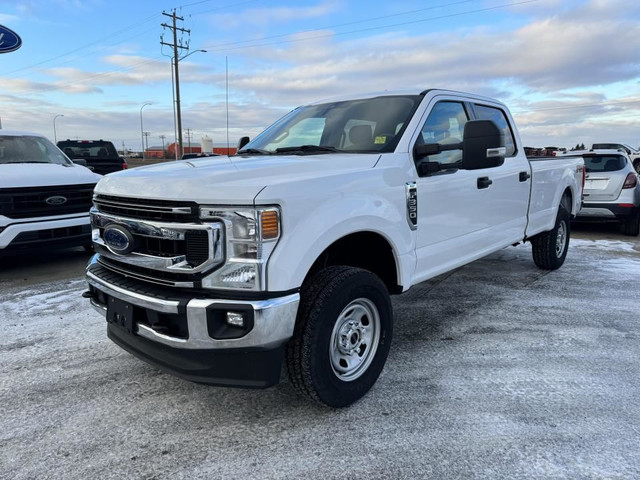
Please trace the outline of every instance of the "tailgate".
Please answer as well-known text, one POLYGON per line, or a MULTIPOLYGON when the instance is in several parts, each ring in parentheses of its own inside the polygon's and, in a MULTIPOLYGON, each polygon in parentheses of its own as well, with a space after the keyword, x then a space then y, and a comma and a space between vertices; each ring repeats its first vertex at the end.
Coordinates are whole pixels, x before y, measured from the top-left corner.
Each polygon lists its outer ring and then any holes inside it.
POLYGON ((616 200, 619 196, 626 177, 627 172, 625 168, 626 164, 626 158, 618 155, 585 155, 584 158, 587 171, 584 190, 584 196, 585 202, 590 202, 609 201, 616 200))

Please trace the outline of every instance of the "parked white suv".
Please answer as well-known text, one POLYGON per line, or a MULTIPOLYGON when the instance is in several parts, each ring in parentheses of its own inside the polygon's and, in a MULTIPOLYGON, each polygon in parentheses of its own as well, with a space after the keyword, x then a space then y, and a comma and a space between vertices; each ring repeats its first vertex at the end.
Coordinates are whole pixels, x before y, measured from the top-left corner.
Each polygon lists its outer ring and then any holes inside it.
POLYGON ((640 233, 640 186, 639 177, 632 164, 631 160, 623 150, 600 150, 583 153, 586 170, 586 178, 584 190, 584 205, 575 220, 580 221, 622 222, 625 235, 636 236, 640 233))
POLYGON ((591 150, 621 150, 625 152, 628 156, 631 161, 636 172, 640 174, 640 151, 637 149, 627 144, 617 143, 593 143, 591 150))
POLYGON ((89 220, 89 212, 94 186, 101 177, 83 166, 73 163, 55 145, 42 135, 28 132, 0 130, 0 256, 31 249, 36 247, 59 248, 91 245, 91 230, 89 220))

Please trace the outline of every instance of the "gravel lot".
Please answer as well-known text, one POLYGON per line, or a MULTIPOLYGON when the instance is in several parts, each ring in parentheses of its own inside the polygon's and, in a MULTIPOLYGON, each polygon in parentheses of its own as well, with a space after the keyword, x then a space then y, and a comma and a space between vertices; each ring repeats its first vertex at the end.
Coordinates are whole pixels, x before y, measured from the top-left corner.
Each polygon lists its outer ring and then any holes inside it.
POLYGON ((395 335, 389 360, 376 386, 365 398, 348 409, 334 410, 314 405, 297 396, 286 380, 275 388, 259 391, 217 388, 189 383, 162 373, 124 352, 106 338, 104 320, 79 296, 85 288, 81 275, 88 256, 80 250, 61 253, 51 262, 45 255, 1 260, 0 267, 0 467, 1 479, 59 478, 228 478, 414 479, 419 478, 640 478, 640 306, 640 239, 624 237, 611 228, 582 228, 575 233, 565 266, 551 274, 534 268, 529 246, 513 247, 423 284, 394 299, 395 335))

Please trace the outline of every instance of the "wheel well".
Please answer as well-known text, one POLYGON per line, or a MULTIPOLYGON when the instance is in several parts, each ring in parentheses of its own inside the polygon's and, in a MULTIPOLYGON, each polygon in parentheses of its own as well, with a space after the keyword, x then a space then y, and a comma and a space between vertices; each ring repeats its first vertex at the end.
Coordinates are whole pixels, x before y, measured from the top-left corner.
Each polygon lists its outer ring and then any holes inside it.
POLYGON ((305 278, 305 282, 321 270, 329 266, 344 265, 365 269, 375 274, 383 281, 390 293, 401 293, 402 288, 398 283, 398 274, 392 247, 386 239, 380 235, 372 232, 358 232, 344 237, 336 241, 324 250, 311 267, 305 278))

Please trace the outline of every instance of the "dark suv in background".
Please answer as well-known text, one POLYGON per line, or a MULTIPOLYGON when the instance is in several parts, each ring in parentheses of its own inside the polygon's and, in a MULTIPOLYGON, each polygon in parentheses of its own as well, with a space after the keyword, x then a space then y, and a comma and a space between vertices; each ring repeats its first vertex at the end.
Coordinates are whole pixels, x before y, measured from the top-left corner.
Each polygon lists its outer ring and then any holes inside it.
POLYGON ((120 157, 112 142, 102 140, 72 140, 68 139, 57 142, 57 146, 73 161, 80 160, 85 160, 88 168, 99 174, 103 175, 128 168, 124 158, 120 157))

